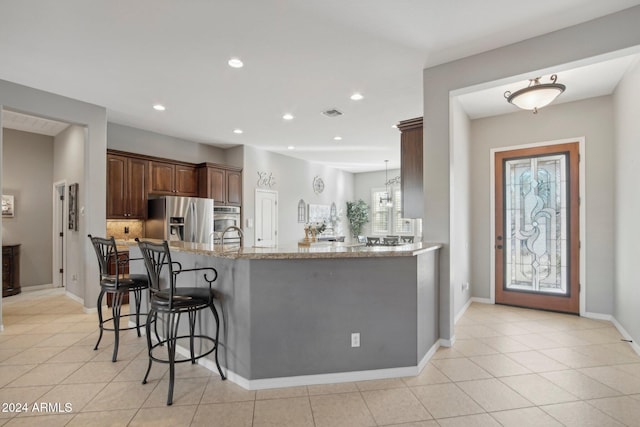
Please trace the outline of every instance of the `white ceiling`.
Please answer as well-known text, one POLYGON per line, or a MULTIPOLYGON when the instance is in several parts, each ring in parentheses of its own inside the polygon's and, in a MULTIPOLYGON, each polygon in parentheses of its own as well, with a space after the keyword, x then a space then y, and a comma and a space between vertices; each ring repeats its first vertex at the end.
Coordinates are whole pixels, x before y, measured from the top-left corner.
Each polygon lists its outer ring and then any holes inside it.
MULTIPOLYGON (((355 172, 384 169, 384 160, 389 158, 389 168, 399 167, 399 134, 392 124, 422 115, 422 72, 423 68, 520 41, 640 4, 640 0, 615 0, 604 2, 589 0, 539 0, 535 2, 507 0, 461 0, 446 2, 439 0, 320 0, 182 0, 93 0, 28 0, 16 1, 0 0, 0 78, 106 107, 109 121, 199 142, 222 146, 245 144, 355 172), (246 67, 234 70, 226 65, 229 57, 241 57, 246 67), (337 108, 345 114, 334 119, 323 116, 322 110, 337 108), (167 110, 159 113, 151 108, 154 103, 166 104, 167 110), (348 99, 356 90, 365 96, 360 102, 348 99), (287 111, 296 117, 288 122, 280 118, 287 111), (235 127, 245 131, 241 136, 233 133, 235 127)), ((581 72, 575 81, 569 69, 558 73, 559 81, 568 87, 559 102, 611 93, 629 63, 622 60, 597 73, 598 79, 581 72)), ((514 111, 501 94, 522 87, 527 80, 478 95, 466 94, 460 99, 472 118, 514 111)))

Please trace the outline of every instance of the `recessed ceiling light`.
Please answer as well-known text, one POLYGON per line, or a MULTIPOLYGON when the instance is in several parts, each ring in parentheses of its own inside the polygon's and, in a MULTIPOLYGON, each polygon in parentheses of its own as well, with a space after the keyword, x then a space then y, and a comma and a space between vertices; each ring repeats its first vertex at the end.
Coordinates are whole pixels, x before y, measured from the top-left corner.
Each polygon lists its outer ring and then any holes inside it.
POLYGON ((166 107, 164 105, 160 104, 156 104, 152 106, 154 107, 153 108, 158 111, 165 111, 166 109, 166 107))
POLYGON ((291 120, 295 117, 292 114, 288 113, 287 113, 282 116, 282 118, 285 120, 291 120))
POLYGON ((243 132, 243 130, 241 129, 235 129, 234 128, 233 133, 238 134, 242 134, 243 132))
POLYGON ((234 58, 229 59, 228 64, 230 66, 233 68, 242 68, 244 64, 243 63, 239 58, 234 57, 234 58))
POLYGON ((333 139, 337 141, 341 141, 342 139, 342 137, 340 136, 335 136, 333 139))
POLYGON ((399 127, 395 124, 394 123, 391 127, 396 129, 399 127))
POLYGON ((359 93, 355 92, 357 93, 352 94, 350 98, 351 100, 355 100, 355 101, 364 99, 363 98, 363 95, 359 93))
POLYGON ((293 146, 288 146, 287 148, 290 150, 294 150, 296 148, 293 146))

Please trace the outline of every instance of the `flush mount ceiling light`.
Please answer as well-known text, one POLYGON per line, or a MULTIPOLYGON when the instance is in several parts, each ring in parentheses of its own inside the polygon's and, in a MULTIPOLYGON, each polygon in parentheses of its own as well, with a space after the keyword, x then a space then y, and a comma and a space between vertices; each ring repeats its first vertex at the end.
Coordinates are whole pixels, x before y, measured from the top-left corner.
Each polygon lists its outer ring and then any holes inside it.
POLYGON ((342 139, 342 137, 340 136, 335 136, 333 139, 336 141, 341 141, 342 139))
POLYGON ((160 104, 156 104, 152 107, 157 111, 165 111, 166 109, 166 107, 164 105, 160 104))
POLYGON ((235 129, 234 128, 233 133, 238 134, 242 134, 243 132, 243 130, 241 129, 235 129))
POLYGON ((291 120, 295 117, 292 114, 288 113, 287 113, 282 116, 282 118, 285 120, 291 120))
POLYGON ((350 98, 352 100, 356 101, 361 100, 363 99, 363 95, 361 93, 357 93, 352 94, 350 98))
POLYGON ((531 110, 536 114, 539 108, 545 107, 555 100, 567 87, 562 84, 556 83, 557 75, 550 76, 551 83, 540 83, 540 77, 529 80, 529 86, 515 92, 505 91, 504 96, 508 102, 522 109, 531 110))
POLYGON ((244 64, 243 65, 243 61, 238 58, 235 57, 228 60, 228 65, 233 68, 242 68, 244 64))

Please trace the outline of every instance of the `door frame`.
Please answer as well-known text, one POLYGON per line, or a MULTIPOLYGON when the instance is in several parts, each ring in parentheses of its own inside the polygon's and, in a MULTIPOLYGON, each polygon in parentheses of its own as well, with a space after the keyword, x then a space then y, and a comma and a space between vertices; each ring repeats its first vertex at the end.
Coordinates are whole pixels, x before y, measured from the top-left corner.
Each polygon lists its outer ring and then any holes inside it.
POLYGON ((52 283, 53 287, 66 287, 67 259, 67 243, 68 231, 66 226, 67 222, 67 214, 66 203, 68 199, 68 192, 66 179, 52 183, 52 201, 53 205, 52 220, 52 258, 52 283), (62 253, 60 255, 58 245, 60 232, 63 233, 62 243, 63 247, 62 253), (64 200, 59 200, 57 188, 63 187, 63 192, 64 200), (63 269, 62 279, 59 279, 59 270, 61 264, 63 269))
POLYGON ((498 152, 563 144, 574 142, 578 142, 580 159, 579 164, 579 196, 580 200, 579 213, 579 239, 581 243, 580 247, 579 256, 580 284, 581 286, 579 298, 579 313, 581 316, 585 314, 586 300, 587 278, 586 274, 585 255, 587 250, 586 231, 586 181, 585 177, 586 151, 585 137, 570 138, 495 148, 490 149, 490 219, 490 223, 488 245, 487 249, 490 254, 490 300, 491 304, 495 304, 495 283, 496 279, 495 262, 495 222, 496 218, 495 213, 495 154, 498 152))

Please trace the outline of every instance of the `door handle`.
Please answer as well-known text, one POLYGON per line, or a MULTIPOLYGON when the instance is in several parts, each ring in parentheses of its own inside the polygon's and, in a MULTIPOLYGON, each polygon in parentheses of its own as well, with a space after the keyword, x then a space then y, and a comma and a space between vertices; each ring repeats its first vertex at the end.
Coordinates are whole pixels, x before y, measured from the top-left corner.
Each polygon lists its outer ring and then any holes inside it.
POLYGON ((262 241, 262 239, 260 238, 258 238, 257 241, 262 241))
POLYGON ((502 245, 498 245, 497 244, 496 249, 500 249, 499 250, 503 248, 503 246, 502 245))

